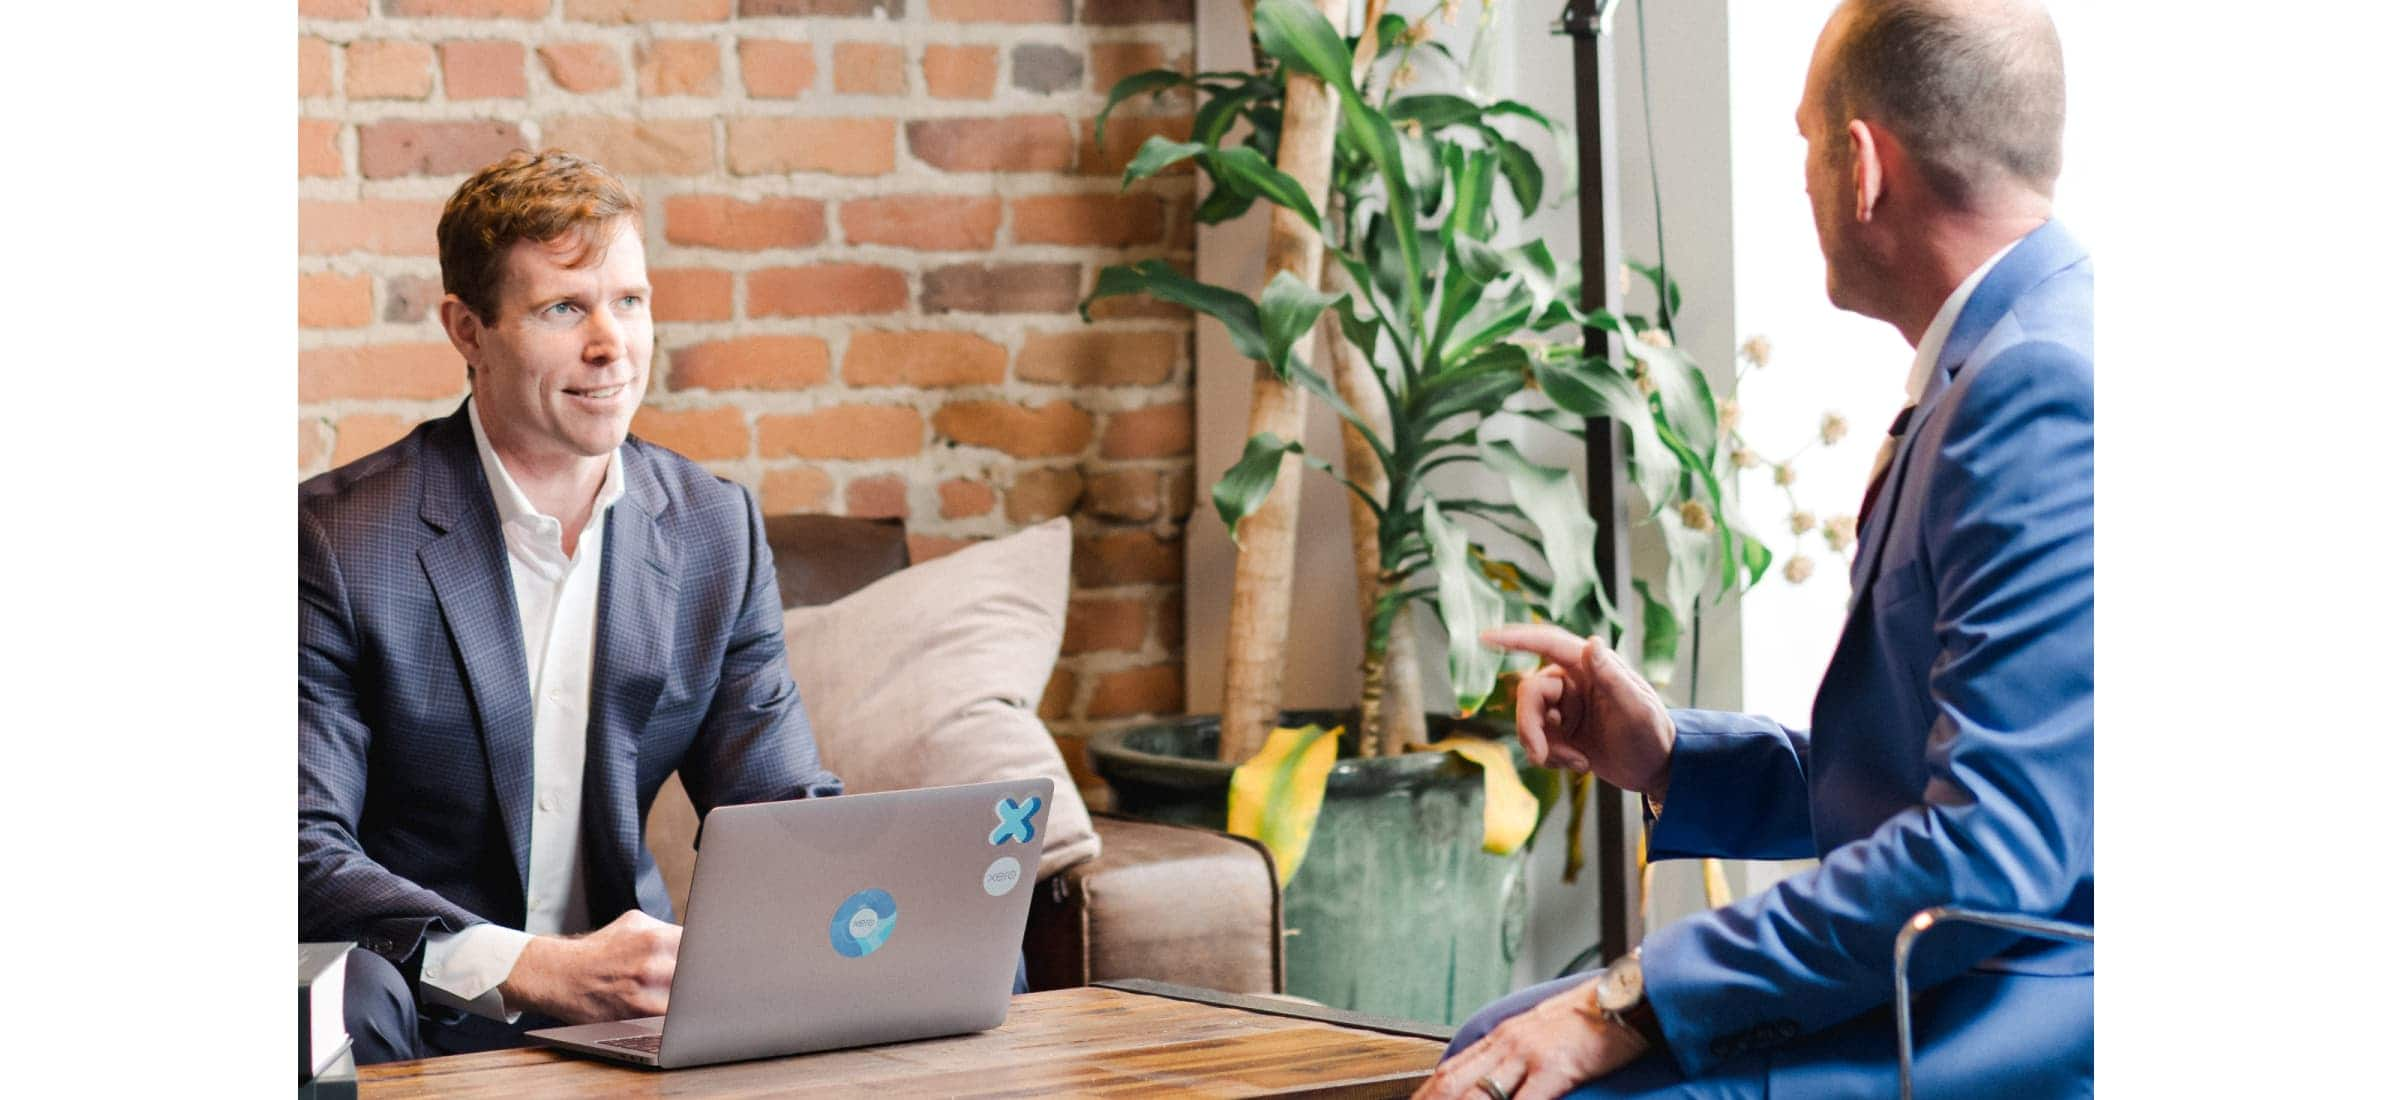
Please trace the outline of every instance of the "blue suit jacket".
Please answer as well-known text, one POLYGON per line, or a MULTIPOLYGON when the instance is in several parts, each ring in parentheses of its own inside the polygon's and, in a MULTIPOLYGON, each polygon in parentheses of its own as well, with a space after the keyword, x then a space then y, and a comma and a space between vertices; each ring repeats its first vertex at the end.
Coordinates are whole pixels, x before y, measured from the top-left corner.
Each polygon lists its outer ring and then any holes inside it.
MULTIPOLYGON (((1945 904, 2090 922, 2093 914, 2093 272, 2084 250, 2054 221, 2029 234, 1985 277, 1959 315, 1857 545, 1850 613, 1804 732, 1748 715, 1680 710, 1669 797, 1649 836, 1652 857, 1820 858, 1820 865, 1755 896, 1655 931, 1642 947, 1647 987, 1672 1053, 1690 1074, 1828 1027, 1890 1001, 1892 944, 1903 921, 1920 909, 1945 904)), ((1971 970, 2046 975, 2091 975, 2090 945, 2056 947, 1957 925, 1924 938, 1913 958, 1914 982, 1928 987, 1971 970)), ((1889 1088, 1894 1045, 1889 1028, 1882 1046, 1889 1088)))
MULTIPOLYGON (((429 928, 452 932, 482 920, 522 928, 530 837, 534 711, 506 547, 464 409, 376 453, 299 486, 299 922, 302 941, 355 940, 405 966, 429 928)), ((636 437, 623 446, 624 495, 606 514, 581 813, 590 919, 598 926, 635 907, 670 920, 671 905, 640 833, 659 784, 677 768, 696 808, 839 793, 839 780, 823 769, 785 661, 777 583, 759 514, 746 491, 636 437)))

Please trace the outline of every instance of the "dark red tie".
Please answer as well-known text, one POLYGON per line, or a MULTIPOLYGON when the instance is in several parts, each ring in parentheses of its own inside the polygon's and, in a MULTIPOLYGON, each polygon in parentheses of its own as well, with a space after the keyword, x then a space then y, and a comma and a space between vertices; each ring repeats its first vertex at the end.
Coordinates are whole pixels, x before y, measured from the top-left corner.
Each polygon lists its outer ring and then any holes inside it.
POLYGON ((1882 456, 1865 491, 1857 522, 1864 527, 1890 471, 1892 458, 1907 427, 1916 405, 1909 405, 1900 410, 1890 425, 1882 451, 1882 456))

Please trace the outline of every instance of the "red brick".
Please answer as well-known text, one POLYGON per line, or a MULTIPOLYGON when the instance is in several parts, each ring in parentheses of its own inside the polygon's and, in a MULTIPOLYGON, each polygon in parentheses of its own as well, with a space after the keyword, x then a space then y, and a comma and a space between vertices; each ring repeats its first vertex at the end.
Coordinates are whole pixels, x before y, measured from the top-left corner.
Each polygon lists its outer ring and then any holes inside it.
POLYGON ((339 177, 347 171, 339 145, 340 124, 337 120, 301 118, 298 122, 298 172, 301 177, 339 177))
POLYGON ((1161 476, 1154 470, 1121 470, 1100 474, 1091 481, 1088 490, 1089 512, 1097 517, 1116 521, 1142 523, 1156 519, 1162 513, 1161 476))
POLYGON ((910 560, 916 564, 935 559, 965 548, 979 541, 979 539, 909 533, 906 538, 910 560))
POLYGON ((860 18, 884 14, 892 18, 901 18, 905 13, 906 0, 739 0, 739 15, 743 18, 782 16, 814 16, 860 18))
POLYGON ((922 309, 929 313, 1073 313, 1080 296, 1080 267, 1070 263, 1024 263, 1020 264, 955 264, 929 270, 922 277, 922 309))
POLYGON ((1193 445, 1193 421, 1191 407, 1185 404, 1173 404, 1115 412, 1109 415, 1102 446, 1103 457, 1121 459, 1177 456, 1191 453, 1193 445))
POLYGON ((1142 598, 1092 598, 1071 600, 1060 650, 1064 655, 1106 651, 1136 652, 1143 649, 1148 630, 1148 602, 1142 598))
POLYGON ((394 275, 384 278, 383 292, 384 308, 382 317, 384 321, 407 323, 419 322, 435 315, 437 305, 446 294, 438 276, 410 275, 394 275))
POLYGON ((914 156, 932 167, 951 172, 1053 172, 1071 167, 1075 144, 1069 123, 1063 117, 1050 115, 1023 115, 987 118, 919 119, 906 123, 907 145, 914 156))
POLYGON ((906 479, 898 476, 881 476, 861 479, 849 483, 845 496, 845 511, 847 515, 868 518, 906 517, 909 513, 906 479))
POLYGON ((711 389, 716 390, 799 389, 826 383, 830 374, 828 343, 820 337, 800 335, 776 335, 703 343, 673 351, 670 377, 673 390, 711 389))
POLYGON ((1006 494, 1006 512, 1008 520, 1018 525, 1029 525, 1070 513, 1081 497, 1084 484, 1078 470, 1068 467, 1042 467, 1017 470, 1006 494))
POLYGON ((840 204, 839 219, 849 244, 881 244, 910 249, 937 251, 982 251, 993 247, 1002 217, 1001 201, 993 197, 930 195, 902 195, 848 200, 840 204))
POLYGON ((984 481, 955 479, 944 482, 939 486, 940 516, 947 519, 971 518, 987 514, 994 509, 996 501, 995 491, 984 481))
POLYGON ((896 121, 885 118, 740 118, 728 121, 729 168, 735 174, 746 175, 812 172, 853 176, 881 175, 891 171, 895 164, 896 121))
POLYGON ((1194 0, 1091 0, 1083 6, 1081 19, 1084 24, 1099 26, 1147 23, 1172 23, 1187 24, 1194 19, 1194 0))
POLYGON ((595 160, 617 173, 628 175, 699 175, 712 173, 715 161, 715 139, 710 118, 637 120, 611 117, 572 117, 548 120, 543 127, 543 143, 595 160))
POLYGON ((1067 717, 1071 704, 1076 696, 1076 681, 1073 673, 1067 669, 1057 668, 1052 674, 1039 702, 1038 715, 1042 720, 1053 721, 1067 717))
POLYGON ((649 43, 639 51, 638 82, 641 93, 646 96, 713 95, 720 91, 720 50, 715 42, 704 40, 663 40, 649 43))
POLYGON ((1125 531, 1095 536, 1083 536, 1075 541, 1073 567, 1076 584, 1082 588, 1100 588, 1134 584, 1180 582, 1183 571, 1183 543, 1177 538, 1167 540, 1152 531, 1125 531))
POLYGON ((895 406, 845 405, 796 414, 760 415, 757 422, 759 456, 822 459, 864 459, 908 457, 922 452, 924 423, 918 410, 895 406))
POLYGON ((301 98, 333 95, 332 64, 332 45, 320 38, 303 37, 298 39, 298 93, 301 98))
POLYGON ((1084 712, 1085 718, 1094 719, 1149 714, 1177 714, 1185 709, 1181 666, 1174 664, 1102 673, 1097 678, 1084 712))
POLYGON ((827 474, 813 467, 797 466, 766 471, 760 493, 760 508, 765 514, 774 515, 821 511, 830 499, 832 480, 827 474))
POLYGON ((874 95, 903 95, 906 90, 906 51, 902 45, 862 42, 842 42, 833 48, 833 81, 835 90, 843 94, 874 95))
POLYGON ((368 275, 300 274, 298 293, 298 321, 301 328, 346 328, 366 326, 372 322, 372 280, 368 275))
POLYGON ((1156 639, 1168 653, 1181 653, 1185 647, 1185 602, 1183 589, 1174 589, 1166 594, 1157 604, 1155 614, 1155 629, 1156 639))
POLYGON ((328 427, 321 417, 300 417, 297 422, 297 471, 304 473, 316 471, 329 455, 330 440, 328 427))
POLYGON ((623 79, 623 69, 615 47, 601 42, 565 42, 539 47, 538 54, 552 82, 562 90, 578 94, 594 93, 616 87, 623 79))
POLYGON ((1034 332, 1028 335, 1016 361, 1016 377, 1024 381, 1079 386, 1155 385, 1170 379, 1176 368, 1187 338, 1185 333, 1096 330, 1082 329, 1057 332, 1034 332))
MULTIPOLYGON (((1070 0, 930 0, 930 16, 935 21, 1029 23, 1062 23, 1070 20, 1070 0)), ((1115 0, 1086 0, 1089 4, 1102 6, 1115 0)))
POLYGON ((750 317, 787 316, 821 316, 890 313, 905 309, 910 293, 905 275, 895 269, 872 264, 826 263, 794 267, 770 268, 749 272, 747 310, 750 317))
POLYGON ((304 200, 299 201, 299 242, 302 255, 338 255, 357 251, 396 256, 429 256, 437 254, 435 231, 442 204, 436 201, 373 199, 357 201, 304 200))
POLYGON ((432 91, 432 48, 427 43, 389 40, 362 40, 346 47, 346 95, 352 99, 423 99, 432 91))
POLYGON ((369 0, 299 0, 298 11, 302 18, 341 20, 358 20, 368 18, 370 14, 369 0))
POLYGON ((328 464, 336 468, 373 453, 405 436, 419 421, 414 417, 364 413, 340 417, 335 430, 335 445, 328 464))
POLYGON ((933 426, 939 435, 966 445, 989 447, 1017 457, 1074 455, 1086 447, 1093 433, 1093 418, 1085 411, 1067 402, 1057 401, 1034 407, 1001 401, 964 401, 945 405, 934 415, 933 426))
POLYGON ((391 120, 360 124, 358 128, 359 170, 364 179, 384 179, 418 175, 444 176, 471 173, 528 144, 517 124, 491 121, 439 121, 391 120))
POLYGON ((519 42, 475 39, 444 42, 439 49, 445 95, 449 100, 523 98, 528 94, 524 46, 519 42))
POLYGON ((821 244, 828 235, 823 201, 801 198, 768 198, 751 202, 718 195, 689 194, 670 197, 665 204, 666 239, 674 244, 748 251, 776 248, 803 248, 821 244))
POLYGON ((397 17, 435 17, 537 20, 546 15, 550 6, 549 0, 386 0, 385 13, 397 17))
POLYGON ((348 398, 436 399, 458 395, 466 389, 463 362, 446 341, 302 350, 299 354, 298 399, 303 404, 348 398))
MULTIPOLYGON (((1192 133, 1193 115, 1127 116, 1117 114, 1109 119, 1103 144, 1096 143, 1093 119, 1081 121, 1076 163, 1081 174, 1119 178, 1144 143, 1152 136, 1162 136, 1174 141, 1187 141, 1192 133)), ((1193 172, 1192 162, 1184 162, 1165 170, 1164 175, 1193 172)))
POLYGON ((993 96, 997 75, 997 55, 994 47, 932 45, 925 47, 921 65, 928 94, 935 99, 985 100, 993 96))
MULTIPOLYGON (((1107 93, 1123 78, 1137 73, 1160 68, 1170 68, 1184 72, 1188 69, 1183 58, 1167 60, 1164 47, 1155 43, 1141 42, 1096 43, 1089 47, 1093 86, 1097 91, 1107 93)), ((1134 102, 1142 105, 1150 101, 1142 96, 1134 102)))
POLYGON ((744 415, 739 408, 731 406, 677 410, 643 407, 635 414, 631 427, 633 433, 695 461, 719 461, 746 457, 749 451, 749 434, 744 415))
POLYGON ((1079 194, 1028 196, 1013 199, 1013 230, 1016 243, 1116 247, 1155 243, 1162 239, 1165 226, 1163 199, 1150 194, 1079 194))
POLYGON ((652 319, 661 322, 687 322, 729 320, 732 316, 733 276, 730 272, 709 268, 687 268, 683 269, 651 269, 649 275, 652 292, 652 319))
POLYGON ((818 71, 811 43, 768 39, 741 38, 738 44, 739 64, 743 82, 750 96, 758 98, 792 98, 812 89, 818 71))
POLYGON ((1005 348, 980 335, 960 332, 901 332, 862 330, 852 335, 842 366, 842 380, 849 386, 898 385, 923 388, 1002 383, 1006 356, 1005 348))
POLYGON ((731 0, 565 0, 565 15, 568 19, 596 23, 640 23, 721 21, 731 14, 731 0))

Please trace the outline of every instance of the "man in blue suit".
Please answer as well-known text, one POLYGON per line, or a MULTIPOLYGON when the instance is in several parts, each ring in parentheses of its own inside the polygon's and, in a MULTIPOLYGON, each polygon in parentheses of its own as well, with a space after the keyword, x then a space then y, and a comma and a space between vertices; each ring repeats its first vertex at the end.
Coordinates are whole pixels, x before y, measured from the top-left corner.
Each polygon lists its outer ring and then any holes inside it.
MULTIPOLYGON (((1847 622, 1804 731, 1749 715, 1665 709, 1655 691, 1604 645, 1545 626, 1502 627, 1485 640, 1548 658, 1518 691, 1519 733, 1533 758, 1592 773, 1647 797, 1652 857, 1819 858, 1820 864, 1760 894, 1660 929, 1607 973, 1546 983, 1496 1003, 1467 1024, 1422 1096, 1534 1100, 1555 1096, 1867 1097, 1896 1091, 1891 959, 1898 930, 1918 910, 1947 905, 2089 923, 2093 915, 2093 514, 2092 267, 2083 249, 2049 218, 2064 106, 2058 39, 2046 14, 2029 4, 1847 0, 1819 38, 1797 121, 1810 149, 1805 170, 1834 304, 1896 325, 1916 349, 1909 404, 1892 429, 1864 504, 1847 622)), ((1920 1094, 2052 1098, 2091 1092, 2093 978, 2090 945, 2058 945, 1960 925, 1922 939, 1912 961, 1920 1094)))
POLYGON ((465 363, 472 393, 462 408, 378 452, 301 484, 299 492, 299 909, 302 940, 357 940, 346 977, 349 1024, 360 1063, 517 1044, 532 1025, 630 1018, 664 1012, 680 934, 641 831, 656 790, 677 769, 696 807, 838 794, 840 781, 823 768, 785 661, 777 583, 758 510, 745 490, 626 432, 648 382, 653 336, 637 199, 604 168, 566 154, 515 154, 468 179, 448 202, 439 226, 444 328, 465 363))

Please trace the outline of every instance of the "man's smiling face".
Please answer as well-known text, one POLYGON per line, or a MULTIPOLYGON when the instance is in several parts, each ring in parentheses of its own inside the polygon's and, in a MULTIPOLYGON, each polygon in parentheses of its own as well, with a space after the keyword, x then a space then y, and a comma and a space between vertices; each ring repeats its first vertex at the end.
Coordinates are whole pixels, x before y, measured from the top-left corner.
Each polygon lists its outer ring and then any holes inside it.
POLYGON ((549 242, 518 241, 506 253, 493 317, 484 319, 474 370, 473 392, 484 428, 500 455, 536 470, 580 458, 601 458, 621 445, 648 383, 653 344, 649 281, 637 223, 625 217, 586 256, 573 236, 549 242))

